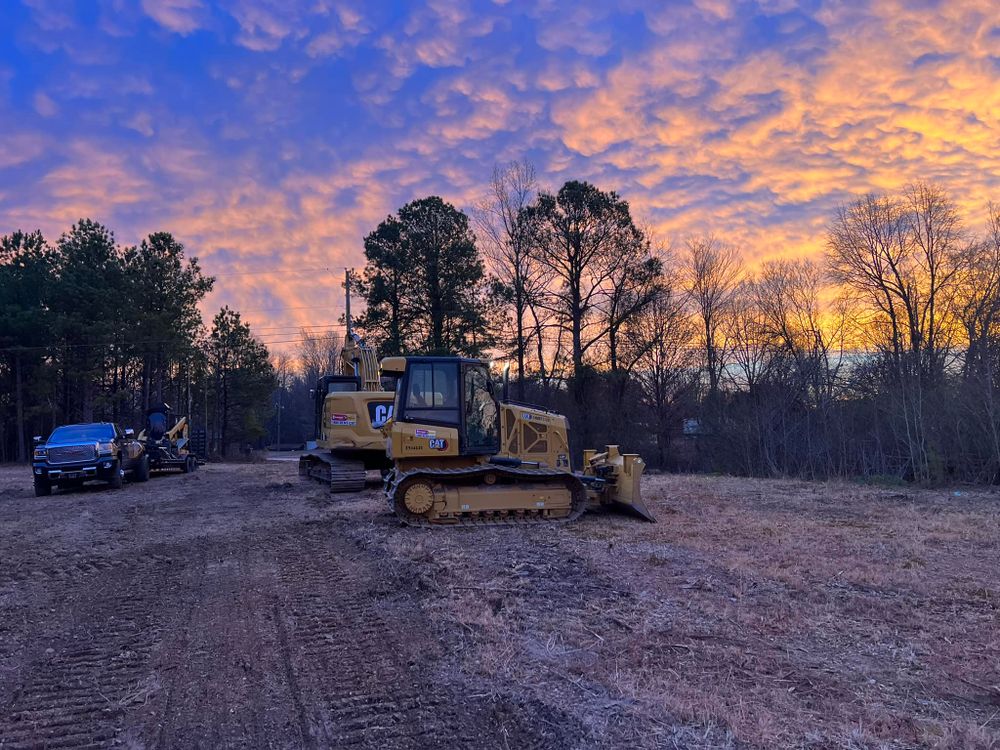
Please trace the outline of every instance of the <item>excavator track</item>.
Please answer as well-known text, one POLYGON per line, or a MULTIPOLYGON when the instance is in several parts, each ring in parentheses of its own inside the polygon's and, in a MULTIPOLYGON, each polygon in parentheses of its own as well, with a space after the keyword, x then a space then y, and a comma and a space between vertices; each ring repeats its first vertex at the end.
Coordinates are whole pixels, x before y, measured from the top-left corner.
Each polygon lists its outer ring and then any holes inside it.
POLYGON ((359 492, 365 490, 366 480, 366 471, 363 461, 346 459, 327 454, 316 454, 301 455, 299 463, 299 472, 301 476, 313 479, 327 485, 331 492, 338 493, 359 492))
POLYGON ((508 467, 488 464, 478 466, 448 469, 419 468, 404 472, 393 471, 385 480, 385 492, 389 507, 403 523, 413 526, 465 525, 463 526, 545 524, 572 522, 585 512, 588 502, 587 491, 579 478, 565 471, 508 467), (525 509, 508 510, 489 508, 472 509, 439 521, 409 511, 402 501, 408 487, 420 482, 443 485, 469 486, 471 479, 474 486, 489 484, 489 474, 495 481, 501 478, 506 482, 521 486, 530 485, 548 486, 561 484, 569 490, 572 498, 569 515, 553 518, 546 509, 525 509))

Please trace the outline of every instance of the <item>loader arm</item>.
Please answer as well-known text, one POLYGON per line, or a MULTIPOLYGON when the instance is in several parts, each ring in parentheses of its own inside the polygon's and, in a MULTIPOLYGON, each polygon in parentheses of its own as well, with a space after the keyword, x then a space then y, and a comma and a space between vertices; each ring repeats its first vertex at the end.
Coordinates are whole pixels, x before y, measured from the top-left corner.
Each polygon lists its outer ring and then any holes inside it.
POLYGON ((174 426, 165 433, 165 437, 172 442, 176 442, 180 438, 187 438, 188 430, 188 420, 186 416, 179 418, 174 426))

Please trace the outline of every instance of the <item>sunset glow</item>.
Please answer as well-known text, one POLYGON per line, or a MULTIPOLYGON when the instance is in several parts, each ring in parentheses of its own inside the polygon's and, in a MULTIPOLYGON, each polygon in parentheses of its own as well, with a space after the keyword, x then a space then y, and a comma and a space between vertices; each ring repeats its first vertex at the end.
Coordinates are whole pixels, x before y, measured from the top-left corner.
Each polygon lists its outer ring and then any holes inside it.
POLYGON ((973 223, 982 220, 988 200, 1000 201, 1000 16, 995 0, 832 2, 694 0, 690 2, 522 2, 518 0, 434 0, 392 3, 349 0, 12 0, 0 8, 0 233, 40 228, 51 241, 82 216, 113 227, 121 243, 134 243, 153 230, 171 231, 218 281, 208 306, 234 305, 279 347, 299 325, 332 323, 342 310, 339 285, 345 266, 363 266, 362 236, 408 200, 434 193, 465 209, 483 195, 494 163, 528 158, 545 186, 554 189, 567 179, 584 179, 621 194, 662 241, 679 243, 686 235, 712 233, 741 248, 748 259, 813 256, 822 251, 825 227, 839 204, 868 190, 894 190, 914 179, 928 179, 946 186, 973 223))

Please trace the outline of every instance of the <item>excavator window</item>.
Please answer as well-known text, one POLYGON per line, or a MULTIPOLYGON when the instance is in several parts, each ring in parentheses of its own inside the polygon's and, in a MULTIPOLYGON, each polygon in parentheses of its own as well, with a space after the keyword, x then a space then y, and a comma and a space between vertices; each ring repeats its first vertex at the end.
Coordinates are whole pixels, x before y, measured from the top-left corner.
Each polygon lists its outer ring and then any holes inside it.
POLYGON ((499 425, 497 404, 493 396, 488 370, 484 366, 466 365, 464 369, 464 440, 463 453, 496 453, 499 449, 499 425))
POLYGON ((329 382, 327 385, 327 394, 349 392, 357 392, 359 389, 356 379, 344 382, 329 382))
POLYGON ((443 363, 416 363, 408 367, 407 375, 408 383, 405 411, 405 420, 412 422, 424 421, 457 425, 459 421, 458 364, 453 361, 443 363))

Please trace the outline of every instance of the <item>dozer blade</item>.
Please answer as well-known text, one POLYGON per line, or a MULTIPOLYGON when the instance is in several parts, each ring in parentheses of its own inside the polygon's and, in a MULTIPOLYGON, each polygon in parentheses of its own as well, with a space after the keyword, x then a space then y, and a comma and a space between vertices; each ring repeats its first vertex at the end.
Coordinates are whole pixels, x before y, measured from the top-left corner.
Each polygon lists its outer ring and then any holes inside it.
POLYGON ((604 478, 607 482, 602 502, 620 508, 649 522, 656 523, 656 520, 642 499, 641 488, 641 478, 645 465, 639 454, 621 454, 617 445, 607 445, 603 454, 590 450, 584 451, 585 472, 604 478))
POLYGON ((641 498, 630 503, 626 503, 615 501, 612 502, 616 507, 620 508, 633 515, 637 516, 642 519, 652 523, 657 523, 656 519, 651 513, 641 498))

